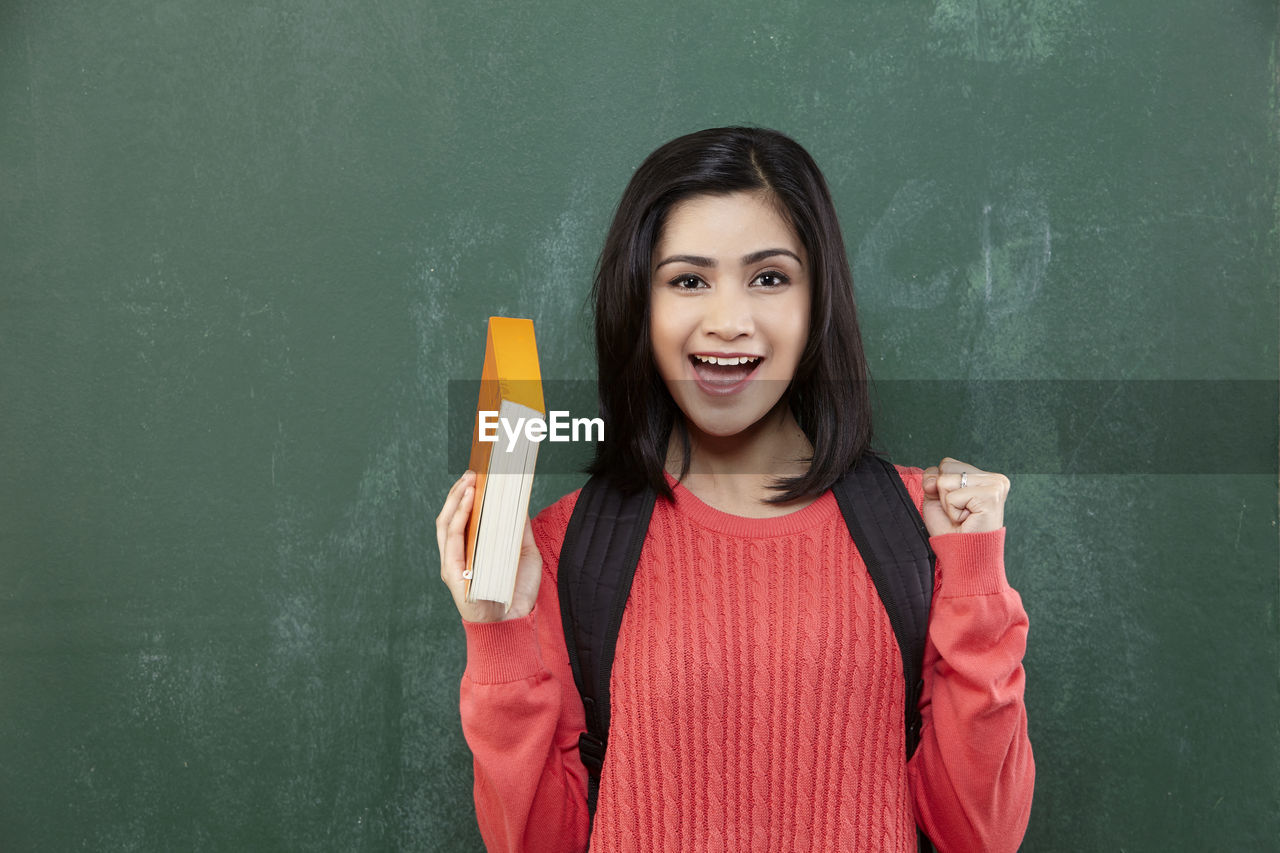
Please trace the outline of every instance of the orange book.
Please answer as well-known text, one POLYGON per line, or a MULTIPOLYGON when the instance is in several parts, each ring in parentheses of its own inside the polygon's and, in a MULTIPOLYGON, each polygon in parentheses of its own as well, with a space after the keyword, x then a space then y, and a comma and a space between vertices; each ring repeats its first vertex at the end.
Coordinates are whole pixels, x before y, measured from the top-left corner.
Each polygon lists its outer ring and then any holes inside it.
POLYGON ((491 600, 510 605, 530 497, 538 444, 523 428, 533 420, 545 420, 546 413, 532 320, 490 316, 469 466, 477 475, 467 534, 466 571, 468 601, 491 600))

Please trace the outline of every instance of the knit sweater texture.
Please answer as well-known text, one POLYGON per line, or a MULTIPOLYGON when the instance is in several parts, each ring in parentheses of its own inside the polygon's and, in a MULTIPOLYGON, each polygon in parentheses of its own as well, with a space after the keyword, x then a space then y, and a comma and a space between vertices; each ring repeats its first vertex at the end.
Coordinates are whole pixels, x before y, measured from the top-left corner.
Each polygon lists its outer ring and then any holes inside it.
MULTIPOLYGON (((1029 819, 1035 772, 1025 712, 1023 656, 1029 624, 1019 596, 1007 583, 1003 562, 1004 529, 929 537, 937 562, 924 665, 921 741, 910 763, 904 761, 904 686, 900 654, 888 617, 830 491, 803 509, 775 518, 745 518, 718 511, 672 480, 676 501, 657 500, 620 630, 612 673, 610 739, 590 846, 593 853, 628 851, 914 851, 917 821, 940 851, 1015 851, 1029 819)), ((587 845, 586 773, 577 751, 586 720, 568 660, 556 589, 558 555, 578 492, 545 509, 532 522, 544 569, 536 605, 529 617, 491 624, 466 623, 467 663, 461 686, 461 720, 474 760, 474 796, 480 831, 489 851, 582 851, 587 845)), ((897 466, 917 509, 922 505, 922 469, 897 466)))

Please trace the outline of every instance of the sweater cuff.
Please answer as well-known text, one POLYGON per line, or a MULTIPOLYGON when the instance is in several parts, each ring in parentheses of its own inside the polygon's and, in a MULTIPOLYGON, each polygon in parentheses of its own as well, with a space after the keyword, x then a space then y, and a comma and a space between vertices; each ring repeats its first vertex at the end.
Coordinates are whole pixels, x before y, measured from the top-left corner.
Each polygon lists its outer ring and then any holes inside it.
POLYGON ((1002 527, 996 530, 977 533, 951 533, 930 537, 930 545, 937 557, 937 569, 940 579, 939 597, 950 598, 1001 593, 1008 586, 1004 567, 1003 554, 1006 528, 1002 527))
POLYGON ((536 615, 531 613, 525 617, 492 623, 481 623, 462 620, 466 636, 467 656, 465 674, 475 684, 503 684, 536 676, 542 668, 534 620, 536 615))

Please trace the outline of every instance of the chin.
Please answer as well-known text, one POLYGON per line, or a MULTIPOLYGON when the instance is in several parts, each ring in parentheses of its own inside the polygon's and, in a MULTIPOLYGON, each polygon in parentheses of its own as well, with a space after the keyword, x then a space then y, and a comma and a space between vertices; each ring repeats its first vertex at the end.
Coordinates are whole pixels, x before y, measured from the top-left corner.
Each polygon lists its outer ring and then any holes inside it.
POLYGON ((781 398, 769 400, 755 399, 741 397, 723 400, 720 405, 708 404, 703 400, 680 400, 677 396, 676 403, 690 428, 709 437, 724 439, 744 434, 770 420, 781 402, 781 398))
POLYGON ((730 438, 748 430, 754 424, 748 423, 722 424, 718 423, 708 423, 691 420, 691 425, 700 433, 709 437, 722 438, 730 438))
POLYGON ((748 413, 725 413, 720 416, 698 413, 691 417, 686 412, 686 420, 694 429, 707 436, 719 438, 730 438, 747 432, 759 425, 767 416, 770 410, 765 409, 758 412, 748 413))

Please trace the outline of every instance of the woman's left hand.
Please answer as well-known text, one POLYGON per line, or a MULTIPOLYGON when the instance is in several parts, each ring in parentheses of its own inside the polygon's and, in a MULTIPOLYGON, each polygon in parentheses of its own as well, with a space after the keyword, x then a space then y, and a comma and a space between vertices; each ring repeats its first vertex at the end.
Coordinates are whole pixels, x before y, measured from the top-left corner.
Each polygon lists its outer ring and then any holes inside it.
POLYGON ((1003 526, 1003 507, 1010 488, 1010 480, 1002 474, 985 471, 946 456, 938 465, 927 468, 923 473, 923 519, 930 535, 935 536, 951 533, 971 533, 993 531, 1003 526))

